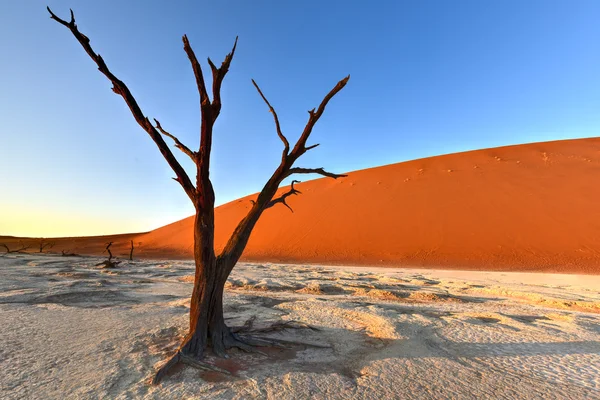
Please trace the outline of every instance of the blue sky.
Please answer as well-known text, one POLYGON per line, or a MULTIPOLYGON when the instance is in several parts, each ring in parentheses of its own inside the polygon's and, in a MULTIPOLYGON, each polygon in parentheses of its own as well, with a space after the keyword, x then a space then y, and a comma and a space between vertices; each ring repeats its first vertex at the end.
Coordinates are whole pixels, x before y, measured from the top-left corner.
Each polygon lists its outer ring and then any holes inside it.
MULTIPOLYGON (((159 119, 164 127, 191 147, 199 146, 199 117, 198 96, 190 64, 182 48, 181 35, 187 34, 200 61, 209 56, 219 64, 239 34, 238 49, 223 88, 223 110, 215 128, 211 174, 219 205, 259 190, 278 164, 282 145, 275 132, 272 118, 249 80, 254 77, 278 112, 285 134, 295 141, 306 122, 308 113, 342 76, 351 75, 350 83, 331 103, 308 142, 322 144, 299 160, 298 166, 323 167, 338 173, 445 153, 527 142, 597 136, 600 124, 600 1, 466 1, 211 1, 105 0, 96 2, 47 0, 56 14, 67 19, 69 6, 74 9, 79 27, 115 74, 128 85, 148 117, 159 119)), ((2 122, 0 149, 0 234, 39 236, 86 235, 149 230, 192 214, 194 209, 152 141, 134 121, 122 99, 111 92, 110 85, 69 32, 48 17, 43 1, 0 1, 0 106, 2 122)), ((177 154, 192 175, 192 164, 177 154)))

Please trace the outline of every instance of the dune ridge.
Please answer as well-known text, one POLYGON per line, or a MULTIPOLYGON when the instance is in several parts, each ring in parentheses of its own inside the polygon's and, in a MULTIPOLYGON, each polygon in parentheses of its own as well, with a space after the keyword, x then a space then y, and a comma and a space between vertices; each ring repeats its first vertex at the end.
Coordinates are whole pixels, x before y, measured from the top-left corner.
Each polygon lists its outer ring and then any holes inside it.
MULTIPOLYGON (((294 212, 279 206, 266 210, 253 232, 243 257, 244 261, 269 261, 285 263, 311 263, 349 265, 396 266, 590 273, 600 273, 600 185, 600 138, 589 138, 517 145, 444 155, 351 172, 345 177, 336 180, 325 178, 297 184, 302 194, 287 200, 294 212)), ((181 259, 192 258, 192 216, 144 234, 123 235, 114 248, 124 254, 132 239, 139 247, 136 253, 140 257, 181 259)), ((237 224, 249 210, 254 194, 216 208, 216 244, 219 251, 237 224)), ((83 254, 96 254, 104 248, 92 238, 59 239, 72 242, 71 250, 83 254)))

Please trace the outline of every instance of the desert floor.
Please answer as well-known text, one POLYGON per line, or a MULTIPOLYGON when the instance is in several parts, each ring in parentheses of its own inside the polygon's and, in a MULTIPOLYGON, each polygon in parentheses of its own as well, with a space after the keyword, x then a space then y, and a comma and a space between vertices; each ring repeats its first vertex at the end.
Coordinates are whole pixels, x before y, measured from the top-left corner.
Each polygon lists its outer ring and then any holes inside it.
POLYGON ((268 356, 231 351, 229 360, 206 359, 231 372, 231 376, 184 367, 177 369, 157 387, 147 384, 154 369, 174 350, 186 329, 193 263, 188 261, 125 261, 115 270, 96 268, 99 258, 12 254, 0 257, 0 392, 5 399, 136 398, 163 399, 197 398, 224 399, 275 398, 279 399, 480 398, 566 398, 581 399, 600 398, 600 276, 557 275, 524 273, 333 267, 271 264, 241 264, 233 271, 226 294, 226 315, 231 326, 249 325, 263 335, 306 343, 283 349, 262 349, 268 356), (287 321, 294 327, 273 332, 259 332, 275 323, 287 321))

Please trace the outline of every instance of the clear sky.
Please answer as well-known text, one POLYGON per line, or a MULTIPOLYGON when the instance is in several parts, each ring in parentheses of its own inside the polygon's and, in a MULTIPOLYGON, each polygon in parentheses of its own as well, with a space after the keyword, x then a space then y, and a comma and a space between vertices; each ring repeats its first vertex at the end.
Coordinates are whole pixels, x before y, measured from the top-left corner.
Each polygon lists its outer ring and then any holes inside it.
MULTIPOLYGON (((600 2, 579 0, 333 1, 272 1, 46 0, 56 14, 67 19, 69 7, 74 9, 78 25, 115 74, 130 87, 147 117, 160 119, 162 125, 194 149, 199 143, 199 115, 198 96, 190 64, 182 48, 181 35, 187 34, 200 61, 209 56, 219 64, 239 34, 238 49, 223 88, 223 110, 215 128, 211 174, 219 204, 259 191, 278 163, 282 146, 274 130, 272 118, 249 80, 255 78, 279 114, 284 132, 295 142, 308 117, 307 110, 315 107, 337 81, 350 73, 350 83, 331 103, 308 142, 322 144, 299 160, 298 166, 324 167, 334 172, 343 172, 451 152, 537 141, 598 136, 600 120, 600 2)), ((29 0, 0 1, 0 234, 35 236, 91 235, 149 230, 193 214, 193 207, 179 185, 170 178, 174 175, 146 133, 135 122, 123 100, 110 90, 110 85, 68 30, 49 19, 44 2, 29 0)), ((174 150, 191 175, 193 165, 174 150)))

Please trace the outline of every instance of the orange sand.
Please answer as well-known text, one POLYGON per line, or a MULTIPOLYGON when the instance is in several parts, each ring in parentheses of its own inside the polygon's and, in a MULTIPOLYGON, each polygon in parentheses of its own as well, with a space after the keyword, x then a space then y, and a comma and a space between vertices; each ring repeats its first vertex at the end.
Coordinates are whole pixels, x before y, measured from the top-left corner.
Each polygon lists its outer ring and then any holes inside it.
MULTIPOLYGON (((445 268, 594 273, 600 273, 600 139, 594 138, 512 146, 440 156, 352 172, 345 178, 336 180, 325 178, 296 185, 303 194, 287 199, 294 213, 279 205, 266 211, 254 231, 244 254, 243 260, 328 264, 441 267, 445 268)), ((153 258, 192 258, 192 216, 148 233, 114 236, 116 254, 126 254, 131 237, 139 248, 135 255, 153 258)), ((216 244, 221 249, 236 225, 250 208, 254 194, 216 208, 216 244)), ((64 248, 79 253, 97 253, 103 249, 102 243, 109 241, 106 237, 59 239, 52 251, 59 251, 64 248)), ((7 241, 0 237, 0 244, 7 241)))

